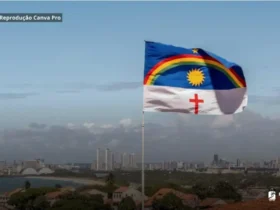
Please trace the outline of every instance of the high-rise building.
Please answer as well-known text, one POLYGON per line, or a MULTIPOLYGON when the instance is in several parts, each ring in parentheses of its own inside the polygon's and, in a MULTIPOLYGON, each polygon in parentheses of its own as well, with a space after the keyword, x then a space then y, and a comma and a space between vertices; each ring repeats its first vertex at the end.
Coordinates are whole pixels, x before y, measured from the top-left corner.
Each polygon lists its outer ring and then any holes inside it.
POLYGON ((126 153, 122 153, 121 156, 121 167, 123 168, 127 168, 128 164, 127 163, 127 159, 126 161, 127 157, 127 154, 126 153))
POLYGON ((136 154, 133 153, 129 154, 129 166, 130 168, 134 168, 135 166, 135 155, 136 154))
POLYGON ((97 154, 96 159, 96 170, 99 171, 100 169, 100 148, 98 148, 96 152, 96 156, 97 154))
POLYGON ((105 151, 105 170, 108 171, 112 170, 112 152, 107 148, 105 151))
POLYGON ((219 161, 219 158, 218 154, 214 154, 213 164, 216 165, 218 165, 219 161))
POLYGON ((240 167, 241 163, 240 165, 240 159, 237 159, 236 163, 236 167, 240 167))
POLYGON ((97 170, 97 160, 95 160, 91 165, 91 170, 97 170))

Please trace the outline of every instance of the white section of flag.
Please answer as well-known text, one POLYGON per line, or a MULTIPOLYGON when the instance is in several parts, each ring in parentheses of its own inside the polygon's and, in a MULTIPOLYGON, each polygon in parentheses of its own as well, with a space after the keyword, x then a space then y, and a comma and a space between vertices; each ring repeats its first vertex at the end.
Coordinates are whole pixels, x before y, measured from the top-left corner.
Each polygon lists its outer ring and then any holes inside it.
POLYGON ((197 93, 198 99, 203 100, 203 103, 199 103, 198 110, 198 114, 213 115, 221 115, 232 114, 242 112, 247 105, 248 101, 247 88, 239 88, 228 90, 213 90, 191 89, 163 86, 144 85, 144 97, 143 112, 177 112, 184 113, 195 114, 195 103, 188 100, 193 99, 197 93))

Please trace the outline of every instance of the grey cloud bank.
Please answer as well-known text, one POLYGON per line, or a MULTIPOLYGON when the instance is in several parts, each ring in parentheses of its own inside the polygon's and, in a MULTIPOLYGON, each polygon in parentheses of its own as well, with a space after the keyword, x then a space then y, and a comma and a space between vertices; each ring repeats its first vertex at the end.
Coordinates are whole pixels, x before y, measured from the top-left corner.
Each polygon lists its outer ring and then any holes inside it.
MULTIPOLYGON (((204 117, 188 115, 175 115, 163 114, 160 120, 161 124, 154 121, 153 123, 147 120, 145 126, 145 140, 146 152, 145 156, 147 161, 155 161, 172 159, 177 160, 198 160, 206 161, 212 158, 213 154, 217 153, 230 160, 235 160, 236 158, 253 159, 265 159, 274 158, 279 155, 280 120, 266 118, 249 111, 245 111, 244 113, 232 116, 210 116, 204 117)), ((105 124, 107 125, 98 125, 88 122, 81 125, 77 125, 70 123, 65 126, 48 126, 43 124, 31 123, 27 129, 14 129, 1 131, 0 136, 0 159, 10 160, 40 158, 44 158, 49 162, 92 162, 95 158, 95 152, 98 147, 108 147, 118 152, 133 152, 140 154, 141 150, 141 127, 140 123, 133 123, 129 118, 121 120, 117 125, 105 124)))

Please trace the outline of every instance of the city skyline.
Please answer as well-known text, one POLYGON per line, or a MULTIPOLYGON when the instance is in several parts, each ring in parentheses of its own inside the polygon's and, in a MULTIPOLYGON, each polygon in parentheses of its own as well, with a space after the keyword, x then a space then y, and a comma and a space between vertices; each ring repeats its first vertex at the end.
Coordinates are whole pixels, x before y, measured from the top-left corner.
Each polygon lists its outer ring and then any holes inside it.
POLYGON ((94 162, 92 164, 91 169, 98 171, 111 171, 115 169, 132 169, 136 167, 135 157, 135 153, 130 153, 124 152, 120 153, 113 151, 108 148, 97 148, 96 151, 96 158, 94 162))

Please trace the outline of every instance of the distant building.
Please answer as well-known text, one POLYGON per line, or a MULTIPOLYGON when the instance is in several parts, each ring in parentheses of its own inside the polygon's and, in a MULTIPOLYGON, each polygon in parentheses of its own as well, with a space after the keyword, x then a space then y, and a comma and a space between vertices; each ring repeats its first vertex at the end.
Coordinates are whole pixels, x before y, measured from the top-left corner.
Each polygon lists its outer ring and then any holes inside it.
POLYGON ((91 170, 97 170, 97 161, 95 160, 91 165, 91 170))
POLYGON ((6 167, 6 161, 0 161, 0 171, 3 171, 6 167))
POLYGON ((47 174, 51 174, 55 172, 50 169, 46 167, 40 169, 39 169, 38 168, 37 173, 40 175, 47 174))
POLYGON ((214 154, 213 163, 213 165, 218 165, 219 161, 219 157, 218 154, 214 154))
POLYGON ((105 170, 107 171, 111 171, 112 169, 112 164, 113 166, 112 159, 112 152, 107 148, 105 151, 105 170))
POLYGON ((101 164, 100 159, 100 148, 98 148, 96 152, 96 169, 97 171, 100 170, 100 164, 101 166, 100 162, 101 164))
POLYGON ((27 168, 23 169, 20 173, 22 175, 38 175, 38 172, 33 168, 27 168))
POLYGON ((236 167, 240 167, 241 166, 240 159, 237 159, 236 163, 236 167))
POLYGON ((132 153, 130 154, 129 155, 129 167, 131 168, 135 168, 135 155, 136 154, 132 153))
POLYGON ((40 164, 37 160, 27 160, 29 161, 24 161, 23 164, 23 168, 32 168, 36 170, 36 169, 41 167, 40 164))
POLYGON ((121 156, 121 167, 123 168, 127 168, 128 167, 127 154, 126 153, 122 153, 121 156))

